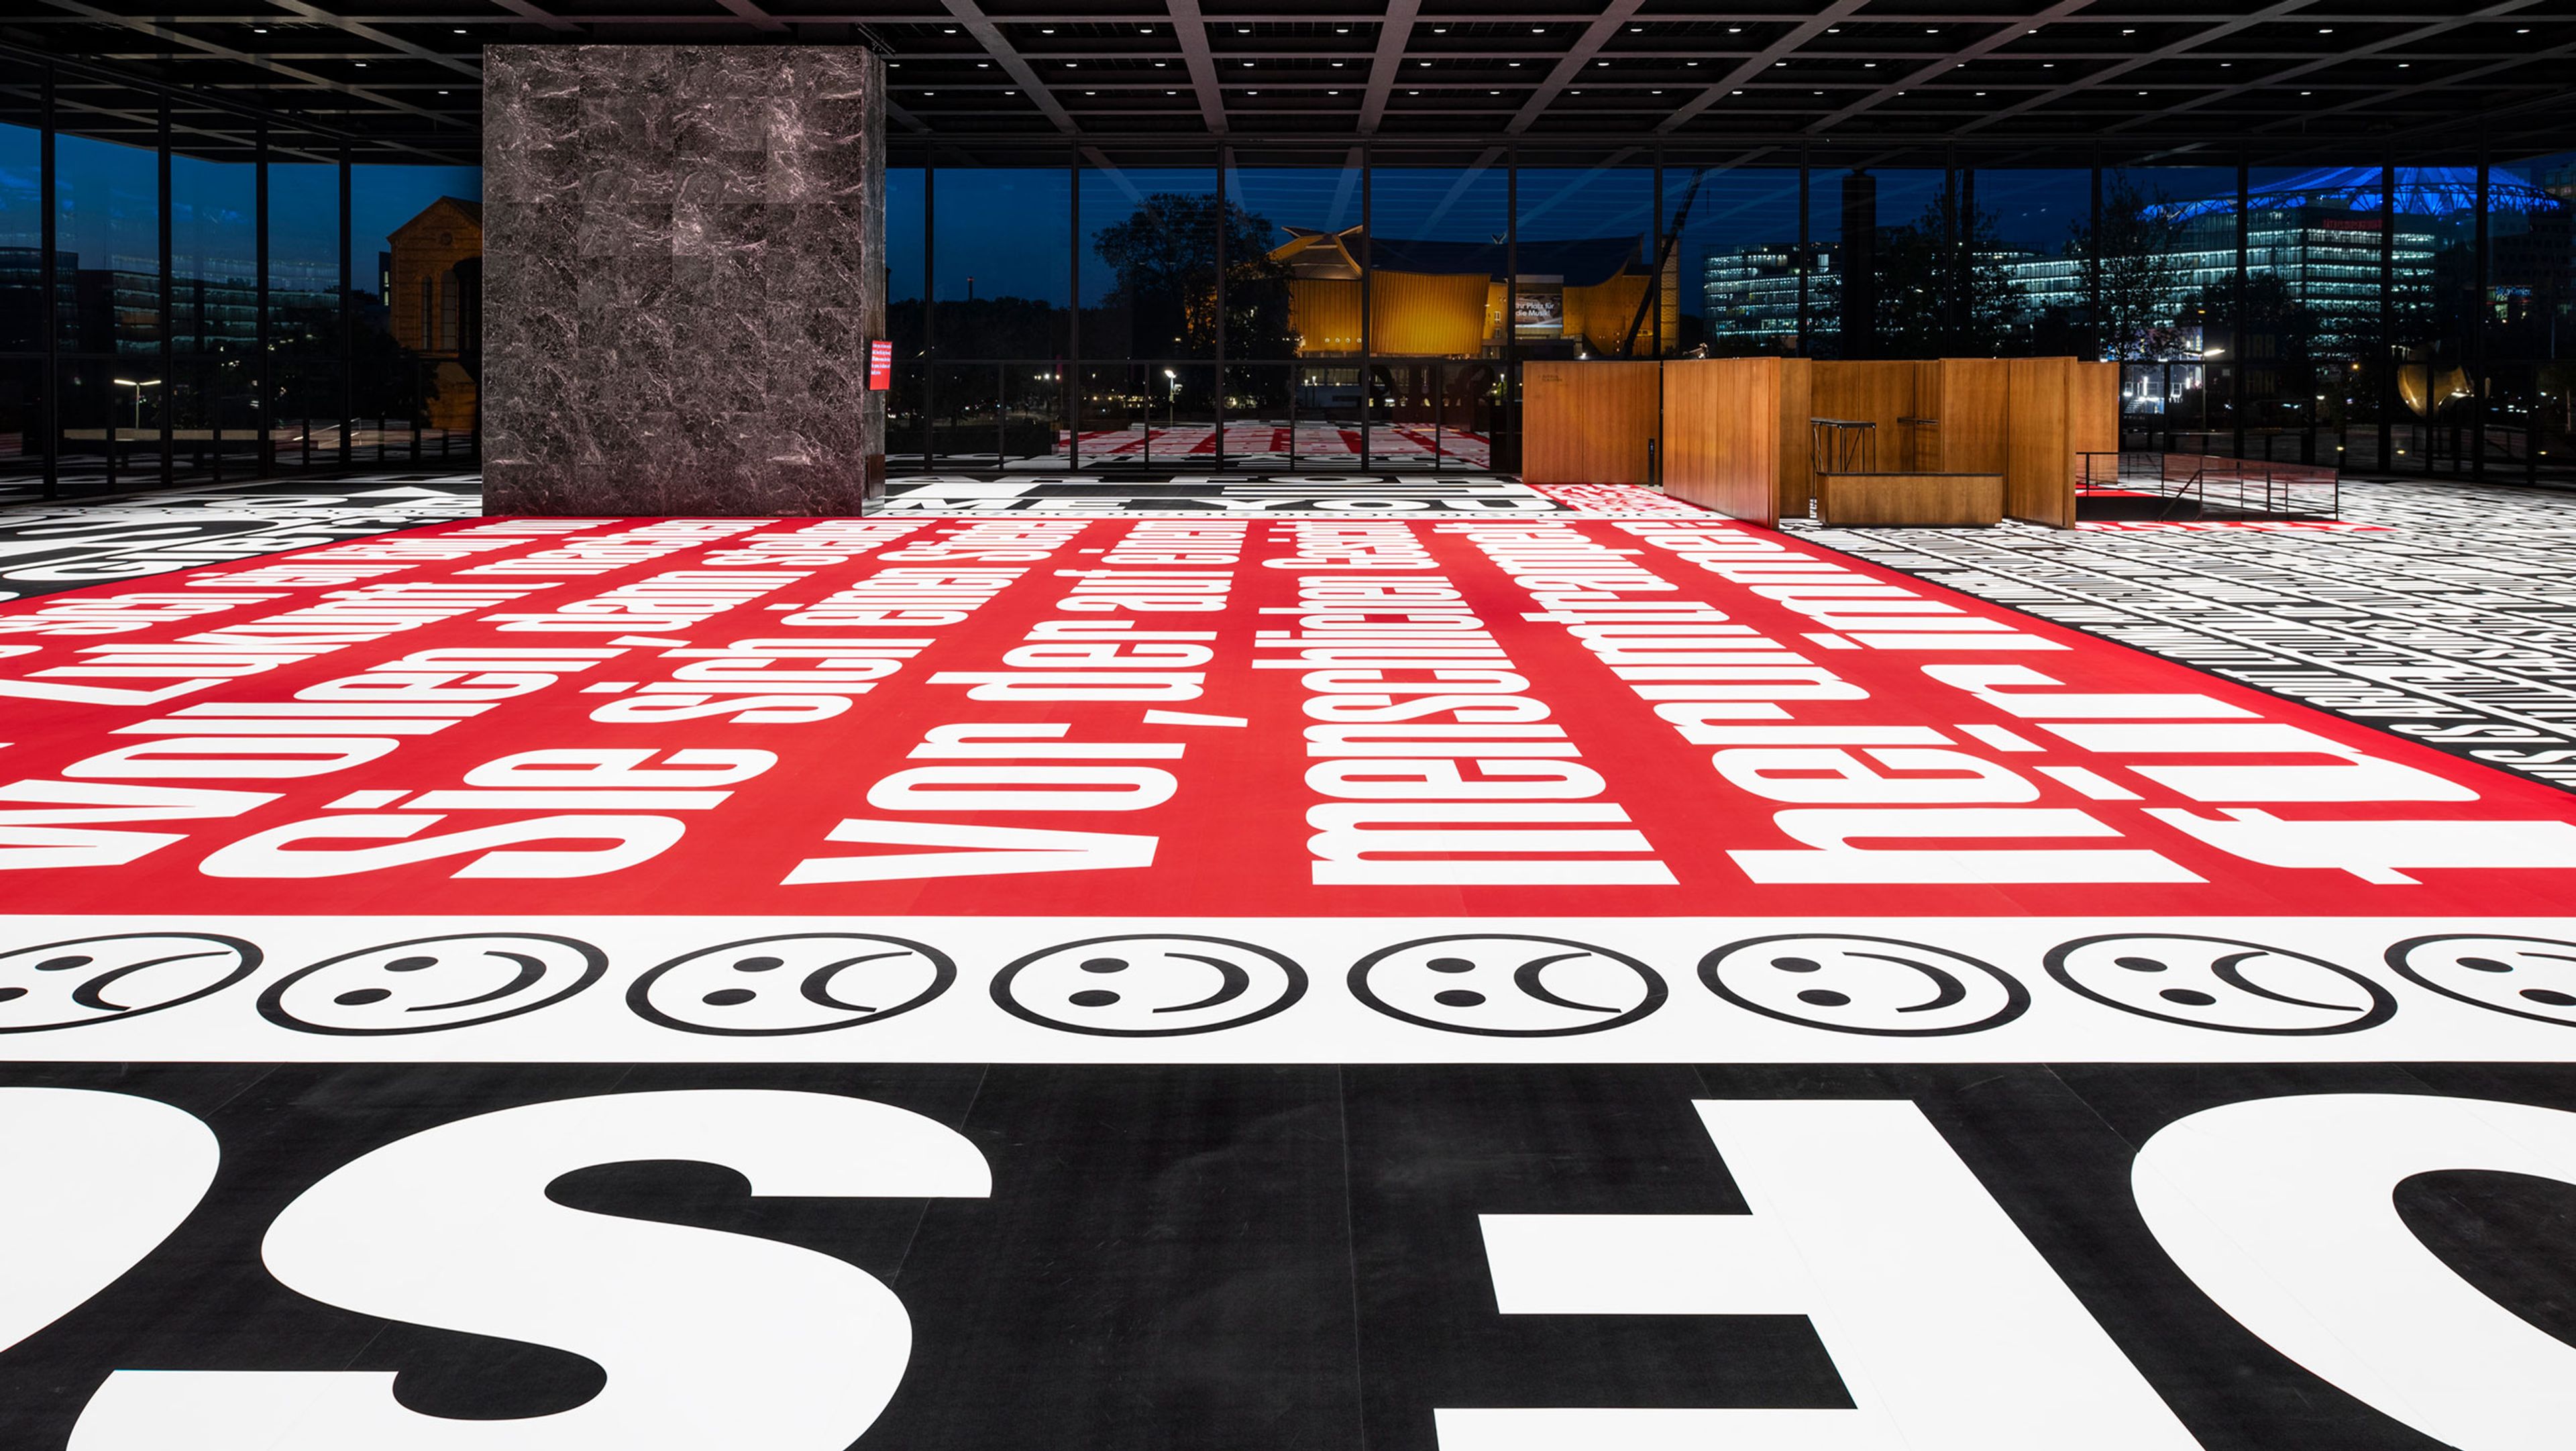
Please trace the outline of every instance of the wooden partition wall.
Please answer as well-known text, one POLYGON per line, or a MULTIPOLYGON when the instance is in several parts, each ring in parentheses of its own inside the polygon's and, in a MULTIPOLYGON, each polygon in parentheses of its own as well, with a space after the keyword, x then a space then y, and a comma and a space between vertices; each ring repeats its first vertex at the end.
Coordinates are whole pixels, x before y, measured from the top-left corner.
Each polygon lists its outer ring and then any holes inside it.
POLYGON ((1650 361, 1531 361, 1523 364, 1523 481, 1535 484, 1644 484, 1651 481, 1649 445, 1661 432, 1658 375, 1663 365, 1650 361))
POLYGON ((1646 442, 1660 431, 1663 487, 1674 496, 1737 518, 1765 523, 1806 515, 1812 493, 1810 419, 1824 417, 1872 423, 1879 472, 2002 476, 2007 516, 2059 528, 2073 524, 2081 452, 2117 449, 2117 365, 2064 358, 1853 361, 1760 357, 1652 362, 1530 362, 1524 368, 1524 478, 1531 483, 1641 483, 1649 480, 1646 442))
POLYGON ((1777 522, 1784 480, 1792 474, 1803 479, 1806 461, 1806 424, 1813 364, 1806 361, 1766 357, 1675 361, 1664 365, 1665 491, 1672 496, 1732 517, 1768 525, 1777 522))

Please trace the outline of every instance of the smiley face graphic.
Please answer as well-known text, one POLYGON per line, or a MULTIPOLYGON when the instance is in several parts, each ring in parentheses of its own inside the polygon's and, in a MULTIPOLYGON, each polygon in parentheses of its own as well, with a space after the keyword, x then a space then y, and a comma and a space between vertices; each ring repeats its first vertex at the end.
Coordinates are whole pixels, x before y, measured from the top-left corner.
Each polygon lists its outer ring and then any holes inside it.
POLYGON ((1213 1032, 1254 1022, 1286 1010, 1304 994, 1308 979, 1296 962, 1268 949, 1227 939, 1179 934, 1088 938, 1021 957, 996 976, 991 992, 996 1003, 1014 1016, 1055 1029, 1102 1036, 1155 1037, 1213 1032))
POLYGON ((183 1004, 219 991, 251 974, 263 959, 259 947, 229 936, 188 933, 126 933, 62 941, 0 953, 0 1032, 36 1032, 127 1018, 183 1004))
POLYGON ((947 990, 957 976, 947 955, 917 942, 870 934, 812 933, 755 938, 702 949, 666 961, 644 974, 628 989, 627 1004, 638 1015, 661 1026, 690 1032, 732 1036, 781 1036, 829 1031, 882 1020, 925 1004, 947 990))
POLYGON ((352 1036, 392 1035, 442 1031, 501 1020, 549 1006, 586 989, 605 972, 605 954, 586 943, 547 934, 477 933, 416 939, 358 950, 311 965, 271 985, 258 1001, 259 1012, 274 1024, 299 1031, 352 1036))
POLYGON ((2408 939, 2387 949, 2386 962, 2407 979, 2448 997, 2499 1013, 2576 1027, 2576 943, 2532 937, 2488 935, 2440 935, 2408 939))
POLYGON ((1699 964, 1702 981, 1721 998, 1768 1017, 1833 1031, 1888 1036, 1942 1036, 1984 1031, 2020 1017, 2030 1003, 2022 983, 1988 964, 1945 949, 1893 939, 1843 934, 1784 934, 1737 942, 1707 954, 1699 964))
POLYGON ((1513 934, 1473 934, 1420 939, 1383 948, 1361 959, 1350 971, 1349 989, 1365 1005, 1401 1021, 1452 1032, 1509 1037, 1559 1036, 1602 1031, 1638 1020, 1661 1006, 1668 994, 1664 981, 1646 965, 1621 953, 1571 940, 1513 934))
POLYGON ((2260 944, 2188 934, 2116 934, 2083 938, 2051 949, 2044 958, 2049 975, 2081 995, 2124 1012, 2191 1027, 2252 1034, 2300 1036, 2358 1031, 2387 1020, 2396 1010, 2395 1001, 2383 988, 2348 969, 2307 955, 2260 944))

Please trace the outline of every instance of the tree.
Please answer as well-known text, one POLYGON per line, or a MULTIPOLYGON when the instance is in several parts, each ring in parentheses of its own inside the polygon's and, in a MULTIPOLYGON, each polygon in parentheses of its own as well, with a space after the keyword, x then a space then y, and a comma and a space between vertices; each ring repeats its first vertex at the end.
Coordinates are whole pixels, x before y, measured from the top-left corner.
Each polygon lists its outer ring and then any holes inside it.
POLYGON ((1268 259, 1271 223, 1235 203, 1204 194, 1166 192, 1141 198, 1128 218, 1097 231, 1093 250, 1116 271, 1119 280, 1105 304, 1128 314, 1136 357, 1213 357, 1215 350, 1219 225, 1224 226, 1228 355, 1242 357, 1283 357, 1291 355, 1287 311, 1287 268, 1268 259))
POLYGON ((2100 297, 2100 314, 2096 319, 2100 349, 2105 359, 2150 360, 2174 357, 2182 351, 2183 338, 2174 326, 2175 308, 2188 282, 2182 243, 2184 228, 2164 194, 2145 195, 2124 177, 2114 175, 2106 185, 2098 233, 2089 218, 2073 224, 2066 253, 2082 264, 2081 276, 2087 291, 2100 297))
POLYGON ((1991 355, 2001 351, 2012 329, 2019 299, 2002 256, 2005 249, 1991 214, 1974 208, 1960 216, 1955 248, 1950 244, 1950 203, 1936 199, 1914 223, 1883 229, 1878 239, 1877 351, 1880 356, 1896 358, 1991 355))

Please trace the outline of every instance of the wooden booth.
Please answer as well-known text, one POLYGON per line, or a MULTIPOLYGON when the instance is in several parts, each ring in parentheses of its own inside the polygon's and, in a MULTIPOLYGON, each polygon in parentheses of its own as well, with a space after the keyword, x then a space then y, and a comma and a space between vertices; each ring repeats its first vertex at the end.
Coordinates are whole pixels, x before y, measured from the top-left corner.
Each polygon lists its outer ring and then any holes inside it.
POLYGON ((1974 525, 2009 517, 2059 528, 2073 524, 2081 453, 2117 449, 2117 366, 2068 358, 1851 361, 1759 357, 1664 362, 1532 362, 1524 370, 1523 477, 1533 483, 1645 483, 1656 463, 1668 494, 1731 516, 1763 523, 1815 513, 1832 525, 1974 525))

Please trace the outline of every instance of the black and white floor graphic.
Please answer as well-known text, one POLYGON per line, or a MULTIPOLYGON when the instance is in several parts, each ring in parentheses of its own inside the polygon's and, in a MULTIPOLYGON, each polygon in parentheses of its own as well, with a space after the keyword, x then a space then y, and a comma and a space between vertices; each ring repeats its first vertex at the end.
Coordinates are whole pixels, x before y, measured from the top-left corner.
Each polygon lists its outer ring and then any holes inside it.
POLYGON ((2575 1090, 2556 1066, 1766 1068, 1678 1064, 1634 1067, 88 1066, 0 1071, 0 1126, 13 1168, 0 1321, 0 1441, 81 1451, 396 1449, 1126 1451, 1139 1446, 1481 1451, 1582 1447, 1876 1451, 2507 1451, 2559 1444, 2576 1406, 2575 1090))
POLYGON ((2444 483, 2355 483, 2346 483, 2340 524, 2132 524, 2064 531, 2012 525, 1982 530, 1834 530, 1789 526, 1823 544, 2479 761, 2559 785, 2576 786, 2576 520, 2562 495, 2444 483))
POLYGON ((479 478, 449 473, 386 472, 322 480, 296 480, 151 491, 87 501, 28 501, 0 508, 0 600, 33 596, 326 544, 422 525, 473 517, 481 511, 479 478))
MULTIPOLYGON (((1019 876, 994 911, 936 913, 920 895, 837 912, 762 886, 684 908, 665 889, 586 908, 563 872, 486 911, 463 876, 392 890, 322 874, 77 903, 19 889, 0 914, 0 1447, 38 1451, 1569 1451, 2518 1451, 2566 1444, 2576 1410, 2576 911, 2539 892, 2482 914, 2425 908, 2441 884, 2354 874, 2263 918, 2162 909, 2115 881, 2080 911, 1899 909, 1884 886, 1769 912, 1735 879, 1663 917, 1531 905, 1259 913, 1252 857, 1200 850, 1159 886, 1102 870, 1094 898, 1042 915, 1019 876)), ((2545 777, 2576 713, 2569 531, 2510 494, 2354 486, 2350 527, 1806 533, 1807 537, 2494 764, 2545 777)), ((927 547, 906 601, 971 555, 1024 564, 1087 528, 1175 570, 1224 545, 1210 519, 1083 523, 1081 514, 1278 514, 1358 552, 1271 571, 1321 603, 1196 612, 1099 628, 1333 627, 1335 610, 1426 621, 1371 534, 1492 535, 1553 591, 1585 590, 1574 530, 1659 538, 1679 506, 1652 494, 1471 480, 1232 475, 1164 483, 904 480, 915 518, 840 523, 846 548, 927 547)), ((206 692, 252 713, 98 708, 75 725, 109 766, 38 780, 36 713, 0 714, 0 845, 181 823, 289 781, 183 773, 256 737, 285 758, 354 730, 448 729, 395 703, 411 691, 528 689, 529 659, 693 645, 595 633, 386 648, 325 708, 259 677, 206 692), (165 779, 115 774, 114 761, 176 744, 165 779)), ((204 602, 174 570, 284 551, 317 591, 342 541, 476 513, 472 477, 397 473, 0 509, 0 589, 19 597, 108 584, 121 619, 80 618, 97 594, 0 603, 0 623, 42 621, 0 652, 90 649, 84 630, 204 602)), ((1477 611, 1513 656, 1333 667, 1440 671, 1446 781, 1508 780, 1536 754, 1626 755, 1597 690, 1509 694, 1600 664, 1517 600, 1477 611), (1577 722, 1566 743, 1503 740, 1539 705, 1577 722)), ((1210 817, 1266 821, 1261 772, 1299 778, 1305 720, 1417 720, 1431 705, 1374 696, 1307 713, 1253 692, 1153 716, 1191 741, 1038 733, 1037 763, 1221 759, 1210 817)), ((614 775, 702 738, 599 723, 604 681, 511 725, 512 779, 422 774, 466 811, 554 810, 578 756, 614 775)), ((868 719, 911 722, 935 773, 1007 758, 907 685, 920 671, 859 680, 844 722, 794 773, 799 797, 874 802, 835 773, 868 719)), ((1753 725, 1752 742, 1919 746, 1932 728, 1890 716, 1753 725)), ((1875 688, 1833 697, 1902 706, 1919 664, 1820 628, 1802 639, 1875 688)), ((1801 555, 1795 580, 1713 554, 1692 591, 1734 611, 1844 566, 1801 555)), ((1050 669, 1121 645, 995 626, 1008 592, 954 613, 1050 669)), ((645 778, 586 784, 577 810, 696 809, 704 795, 645 778)), ((2142 681, 2057 702, 2113 720, 2206 700, 2142 681)), ((2480 791, 2532 798, 2559 831, 2558 795, 2431 757, 2480 791)), ((2073 636, 2036 658, 2072 680, 2084 654, 2166 668, 2073 636)), ((889 619, 873 598, 830 625, 832 647, 943 643, 837 637, 889 619)), ((729 562, 768 570, 826 546, 805 533, 729 562)), ((404 792, 332 789, 321 811, 381 811, 404 792)), ((1858 585, 1875 615, 1922 602, 1886 580, 1858 585)), ((602 589, 586 555, 534 588, 602 589)), ((766 810, 722 835, 724 858, 750 856, 766 810)), ((1677 833, 1720 855, 1719 811, 1677 833)), ((1444 579, 1514 579, 1480 553, 1444 579)), ((2040 747, 1980 721, 1996 750, 2040 747)))
MULTIPOLYGON (((1526 485, 1508 477, 1485 474, 1307 474, 1233 471, 1123 479, 1111 472, 1015 475, 975 474, 901 476, 888 481, 888 513, 954 514, 1025 513, 1072 516, 1169 513, 1277 517, 1352 514, 1437 518, 1576 512, 1587 507, 1556 490, 1526 485)), ((1662 513, 1660 496, 1638 489, 1631 505, 1662 513)), ((1587 511, 1601 514, 1607 501, 1595 499, 1587 511)))

